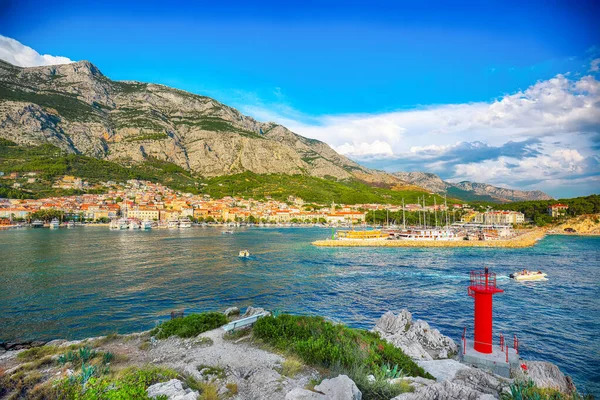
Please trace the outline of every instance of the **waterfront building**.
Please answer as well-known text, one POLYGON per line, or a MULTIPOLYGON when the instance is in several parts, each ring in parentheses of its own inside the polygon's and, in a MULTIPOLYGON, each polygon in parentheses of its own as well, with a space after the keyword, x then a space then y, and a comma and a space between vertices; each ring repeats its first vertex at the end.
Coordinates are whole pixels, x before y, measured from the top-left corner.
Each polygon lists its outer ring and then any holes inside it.
POLYGON ((559 204, 555 204, 548 206, 547 210, 548 214, 554 218, 566 215, 566 211, 567 211, 569 207, 568 205, 557 203, 559 204))
POLYGON ((159 220, 160 216, 160 211, 156 207, 144 206, 141 206, 128 210, 128 218, 133 218, 141 220, 148 220, 150 221, 159 220))

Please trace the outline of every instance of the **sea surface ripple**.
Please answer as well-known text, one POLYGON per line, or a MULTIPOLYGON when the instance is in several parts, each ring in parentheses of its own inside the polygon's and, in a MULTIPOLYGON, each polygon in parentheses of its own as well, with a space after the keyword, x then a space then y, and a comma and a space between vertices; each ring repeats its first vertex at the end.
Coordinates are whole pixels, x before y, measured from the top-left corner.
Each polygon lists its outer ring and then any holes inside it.
POLYGON ((370 329, 385 311, 406 308, 458 342, 465 326, 472 333, 473 300, 467 295, 469 271, 487 266, 498 275, 498 285, 506 291, 494 297, 494 332, 519 336, 523 358, 552 361, 573 377, 579 389, 600 395, 600 237, 550 236, 531 249, 482 248, 318 248, 310 245, 311 241, 327 237, 330 231, 314 228, 238 228, 233 235, 222 235, 220 228, 195 228, 184 230, 114 231, 99 227, 78 227, 74 229, 33 229, 0 231, 0 340, 71 338, 75 339, 115 332, 126 333, 149 329, 175 309, 183 308, 187 312, 222 310, 230 306, 258 306, 292 313, 322 315, 351 326, 370 329), (550 280, 543 282, 517 283, 507 278, 510 273, 523 268, 546 271, 550 280), (250 259, 237 258, 240 249, 249 249, 250 259))

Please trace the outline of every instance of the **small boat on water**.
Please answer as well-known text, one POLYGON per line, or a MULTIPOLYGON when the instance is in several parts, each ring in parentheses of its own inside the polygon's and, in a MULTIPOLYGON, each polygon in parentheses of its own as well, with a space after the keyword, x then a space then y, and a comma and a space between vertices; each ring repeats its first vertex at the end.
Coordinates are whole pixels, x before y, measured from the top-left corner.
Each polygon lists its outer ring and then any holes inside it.
POLYGON ((128 219, 122 218, 118 219, 112 219, 109 225, 109 229, 112 230, 125 230, 129 228, 129 224, 127 220, 128 219))
POLYGON ((239 257, 246 258, 250 256, 250 254, 248 250, 241 250, 239 253, 239 257))
POLYGON ((31 224, 32 227, 35 228, 42 228, 44 224, 41 220, 34 220, 31 224))
POLYGON ((525 269, 522 271, 520 271, 513 274, 510 274, 509 277, 516 280, 517 281, 529 281, 546 280, 546 276, 548 275, 538 270, 537 272, 525 270, 525 269))
POLYGON ((50 229, 58 229, 60 225, 59 219, 55 218, 51 220, 50 225, 50 229))
POLYGON ((220 232, 224 235, 229 234, 233 234, 234 232, 230 230, 228 230, 220 232))
POLYGON ((143 230, 147 230, 152 229, 152 221, 147 220, 143 220, 141 224, 141 229, 143 230))
POLYGON ((182 218, 179 222, 179 228, 182 229, 191 228, 192 224, 190 219, 188 218, 182 218))
POLYGON ((66 223, 66 227, 69 229, 70 229, 74 228, 75 224, 74 221, 70 221, 66 223))
POLYGON ((171 219, 169 220, 167 225, 169 229, 178 229, 179 227, 179 220, 177 219, 171 219))
POLYGON ((134 219, 130 219, 128 222, 128 229, 131 230, 136 230, 140 229, 140 224, 134 219))

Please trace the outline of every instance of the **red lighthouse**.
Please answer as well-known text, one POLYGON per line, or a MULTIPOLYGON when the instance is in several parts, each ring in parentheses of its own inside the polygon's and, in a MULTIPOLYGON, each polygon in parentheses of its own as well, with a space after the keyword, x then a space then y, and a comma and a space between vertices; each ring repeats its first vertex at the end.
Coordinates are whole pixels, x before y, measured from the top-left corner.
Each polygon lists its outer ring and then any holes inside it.
POLYGON ((503 290, 496 287, 496 273, 490 272, 486 266, 484 271, 471 271, 470 276, 470 285, 468 289, 469 295, 474 298, 475 302, 474 309, 474 350, 481 353, 488 354, 493 353, 492 316, 492 295, 503 292, 503 290))

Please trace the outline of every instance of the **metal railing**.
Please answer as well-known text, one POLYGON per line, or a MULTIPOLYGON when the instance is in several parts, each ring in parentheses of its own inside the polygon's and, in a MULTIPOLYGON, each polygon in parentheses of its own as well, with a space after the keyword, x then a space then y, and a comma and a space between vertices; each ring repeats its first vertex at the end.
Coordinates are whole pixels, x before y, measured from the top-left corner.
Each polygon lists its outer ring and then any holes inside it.
POLYGON ((496 273, 492 272, 472 271, 470 273, 470 286, 472 287, 484 289, 489 288, 496 288, 496 273))
MULTIPOLYGON (((499 333, 499 343, 500 349, 506 356, 506 363, 509 363, 509 347, 508 343, 506 343, 504 335, 501 333, 499 333)), ((463 355, 466 354, 467 348, 466 350, 467 344, 467 329, 468 328, 464 327, 463 334, 461 339, 463 348, 463 355)), ((513 340, 513 348, 516 354, 519 355, 519 348, 520 342, 515 333, 513 340)), ((477 341, 473 339, 473 343, 477 343, 489 345, 493 345, 493 343, 489 343, 477 341)))

